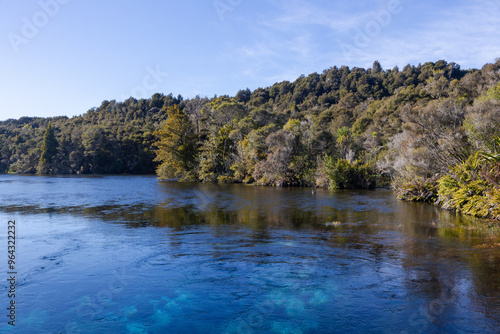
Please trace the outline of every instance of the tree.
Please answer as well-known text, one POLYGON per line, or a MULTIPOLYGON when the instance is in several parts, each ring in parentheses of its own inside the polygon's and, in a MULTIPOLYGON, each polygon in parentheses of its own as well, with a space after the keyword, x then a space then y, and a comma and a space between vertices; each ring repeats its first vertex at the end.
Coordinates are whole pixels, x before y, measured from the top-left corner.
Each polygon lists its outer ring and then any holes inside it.
POLYGON ((165 124, 157 133, 160 139, 156 144, 157 148, 155 161, 160 162, 160 166, 157 169, 157 174, 160 179, 180 179, 184 181, 195 180, 195 172, 197 153, 195 130, 193 125, 184 111, 180 109, 178 105, 167 108, 168 118, 165 124))
POLYGON ((198 94, 195 98, 191 99, 186 102, 186 112, 189 118, 195 126, 196 131, 196 135, 200 135, 203 116, 204 111, 206 106, 208 102, 208 98, 201 98, 198 94))
POLYGON ((426 107, 405 108, 402 113, 402 118, 405 123, 403 127, 405 132, 414 140, 416 144, 415 149, 423 153, 422 157, 431 164, 426 169, 425 173, 430 174, 446 172, 449 167, 466 160, 468 151, 466 136, 462 126, 464 119, 464 108, 463 104, 449 99, 440 99, 442 100, 431 101, 426 107))
POLYGON ((383 69, 379 61, 377 60, 375 61, 374 62, 372 68, 372 73, 375 74, 381 73, 383 70, 383 69))
POLYGON ((236 141, 243 139, 243 131, 237 127, 241 120, 248 115, 247 109, 244 104, 226 96, 212 99, 208 106, 210 110, 206 121, 209 125, 207 127, 208 134, 200 149, 199 179, 203 182, 214 182, 225 183, 233 181, 231 167, 235 162, 237 151, 236 141))
POLYGON ((238 182, 249 183, 255 181, 254 176, 256 164, 267 159, 267 149, 266 138, 272 133, 276 131, 276 124, 270 124, 253 130, 243 139, 237 143, 236 152, 234 160, 235 161, 231 168, 234 172, 233 179, 238 182))
POLYGON ((282 129, 272 133, 267 137, 266 142, 268 149, 265 160, 258 162, 255 168, 254 177, 258 184, 282 186, 296 185, 301 184, 301 172, 303 172, 304 163, 302 157, 306 156, 302 146, 301 140, 302 130, 302 125, 300 121, 296 119, 289 119, 282 129))
POLYGON ((470 141, 475 149, 478 150, 494 151, 496 148, 494 138, 500 135, 500 99, 496 100, 489 97, 484 97, 475 101, 473 105, 467 108, 466 117, 464 122, 469 141, 470 141))
POLYGON ((235 99, 240 102, 246 103, 250 100, 252 93, 248 87, 246 90, 241 90, 236 94, 235 99))
POLYGON ((267 137, 266 142, 267 146, 268 146, 267 159, 257 163, 254 174, 254 178, 256 179, 258 184, 266 185, 287 186, 295 183, 293 172, 292 172, 290 167, 293 157, 294 144, 296 143, 297 135, 291 131, 282 129, 273 133, 272 133, 267 137))
POLYGON ((117 144, 114 140, 111 131, 103 127, 89 127, 82 135, 82 145, 84 149, 83 154, 83 163, 82 170, 84 173, 99 174, 103 174, 110 173, 117 170, 118 160, 115 154, 118 152, 117 144))
POLYGON ((349 127, 345 126, 341 127, 341 128, 337 129, 337 137, 336 142, 340 152, 340 154, 343 159, 347 159, 351 144, 352 138, 352 131, 349 127))
POLYGON ((53 130, 50 123, 49 124, 46 129, 43 139, 41 156, 39 161, 38 170, 38 174, 54 174, 56 171, 56 166, 53 165, 54 159, 57 155, 57 151, 58 143, 53 130))
POLYGON ((234 151, 234 142, 230 137, 232 127, 228 124, 223 126, 218 131, 215 125, 212 126, 212 130, 207 139, 201 148, 199 177, 202 182, 217 182, 224 183, 230 181, 232 160, 234 151))

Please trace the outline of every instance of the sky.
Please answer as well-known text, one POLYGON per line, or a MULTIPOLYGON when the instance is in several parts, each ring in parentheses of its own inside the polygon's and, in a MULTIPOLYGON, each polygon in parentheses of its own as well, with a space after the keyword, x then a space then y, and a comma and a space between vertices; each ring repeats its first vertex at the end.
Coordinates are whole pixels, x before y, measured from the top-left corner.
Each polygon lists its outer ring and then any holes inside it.
POLYGON ((300 76, 323 71, 334 66, 371 67, 377 59, 385 70, 442 59, 459 64, 463 69, 480 68, 500 57, 500 1, 496 0, 281 0, 200 0, 182 1, 158 0, 0 0, 0 120, 30 116, 44 117, 81 115, 105 100, 122 101, 130 97, 149 98, 155 93, 181 95, 185 98, 199 96, 235 95, 240 89, 266 87, 285 80, 293 81, 300 76))

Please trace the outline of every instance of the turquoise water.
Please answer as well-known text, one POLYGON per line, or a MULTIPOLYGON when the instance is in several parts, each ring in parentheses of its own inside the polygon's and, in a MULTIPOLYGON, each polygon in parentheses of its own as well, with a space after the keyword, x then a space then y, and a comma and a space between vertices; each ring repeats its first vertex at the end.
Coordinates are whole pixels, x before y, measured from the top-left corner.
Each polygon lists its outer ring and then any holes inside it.
POLYGON ((0 236, 4 256, 0 264, 1 281, 7 280, 7 221, 16 220, 17 289, 16 328, 7 325, 8 285, 2 285, 0 332, 20 333, 498 333, 500 321, 500 241, 495 224, 438 210, 432 206, 397 201, 390 190, 360 191, 319 191, 312 195, 310 189, 286 189, 230 185, 226 186, 161 182, 150 176, 42 177, 0 175, 0 220, 3 226, 0 236))

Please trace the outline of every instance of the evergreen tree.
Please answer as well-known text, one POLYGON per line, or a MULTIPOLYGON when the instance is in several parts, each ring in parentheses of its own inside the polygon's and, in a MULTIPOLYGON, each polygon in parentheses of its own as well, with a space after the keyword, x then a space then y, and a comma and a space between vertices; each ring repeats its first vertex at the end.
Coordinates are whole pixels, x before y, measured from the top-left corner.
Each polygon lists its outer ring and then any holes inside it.
POLYGON ((187 181, 195 180, 195 172, 197 153, 195 130, 193 125, 184 111, 180 109, 178 104, 167 108, 168 118, 165 124, 157 133, 160 139, 155 145, 158 147, 155 160, 161 164, 157 169, 157 174, 160 179, 179 179, 187 181))
POLYGON ((56 171, 56 167, 54 163, 55 158, 57 154, 58 143, 54 133, 54 131, 50 123, 49 124, 46 129, 43 139, 41 156, 39 161, 38 170, 38 174, 54 174, 56 171))

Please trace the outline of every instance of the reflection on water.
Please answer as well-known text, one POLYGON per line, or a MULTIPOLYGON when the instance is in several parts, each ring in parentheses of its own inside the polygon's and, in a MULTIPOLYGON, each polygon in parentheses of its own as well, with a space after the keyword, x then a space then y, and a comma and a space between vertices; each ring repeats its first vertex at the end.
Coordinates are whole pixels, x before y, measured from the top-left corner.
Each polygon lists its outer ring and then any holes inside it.
MULTIPOLYGON (((24 332, 69 333, 113 332, 122 333, 337 333, 351 332, 424 333, 496 333, 500 322, 500 244, 498 224, 442 211, 432 206, 397 201, 390 190, 360 191, 335 191, 319 190, 313 195, 309 189, 287 189, 230 185, 185 184, 160 182, 149 176, 63 177, 0 176, 0 220, 16 219, 19 227, 19 270, 18 325, 24 332)), ((9 330, 5 322, 0 324, 0 330, 9 330)), ((6 240, 6 231, 0 231, 1 240, 6 240)), ((0 263, 2 273, 7 263, 0 263)))

